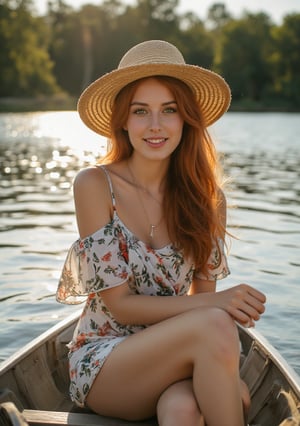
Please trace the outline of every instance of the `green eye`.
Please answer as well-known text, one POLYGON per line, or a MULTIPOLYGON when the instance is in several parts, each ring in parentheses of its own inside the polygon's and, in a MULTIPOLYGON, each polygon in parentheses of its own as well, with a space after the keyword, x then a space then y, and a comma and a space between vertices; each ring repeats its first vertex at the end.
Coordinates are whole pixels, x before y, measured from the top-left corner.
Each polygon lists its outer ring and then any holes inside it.
POLYGON ((138 108, 137 110, 136 108, 133 112, 134 114, 139 115, 143 115, 147 113, 147 112, 146 110, 142 108, 138 108))
POLYGON ((174 107, 168 107, 163 111, 166 113, 176 113, 177 111, 178 110, 174 107))

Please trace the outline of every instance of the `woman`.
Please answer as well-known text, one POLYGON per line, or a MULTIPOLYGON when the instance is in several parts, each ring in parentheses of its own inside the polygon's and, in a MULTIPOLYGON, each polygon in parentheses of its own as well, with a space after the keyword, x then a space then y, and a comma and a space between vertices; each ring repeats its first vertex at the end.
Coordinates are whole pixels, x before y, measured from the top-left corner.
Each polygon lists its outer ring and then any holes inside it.
POLYGON ((229 272, 223 249, 226 224, 226 202, 217 179, 217 161, 213 144, 206 129, 226 111, 230 103, 230 90, 222 78, 208 70, 187 64, 176 47, 163 41, 154 40, 142 43, 130 49, 120 62, 119 68, 95 81, 82 94, 78 104, 79 113, 86 126, 110 139, 110 150, 100 166, 91 167, 79 173, 74 182, 74 197, 80 238, 71 247, 65 263, 56 298, 63 303, 77 303, 87 299, 70 347, 71 398, 80 406, 87 406, 97 413, 136 421, 157 415, 160 426, 179 425, 240 426, 244 424, 243 407, 247 408, 249 399, 246 387, 239 379, 239 343, 236 322, 252 327, 264 311, 265 296, 250 286, 241 284, 224 291, 216 292, 216 280, 227 276, 229 272))

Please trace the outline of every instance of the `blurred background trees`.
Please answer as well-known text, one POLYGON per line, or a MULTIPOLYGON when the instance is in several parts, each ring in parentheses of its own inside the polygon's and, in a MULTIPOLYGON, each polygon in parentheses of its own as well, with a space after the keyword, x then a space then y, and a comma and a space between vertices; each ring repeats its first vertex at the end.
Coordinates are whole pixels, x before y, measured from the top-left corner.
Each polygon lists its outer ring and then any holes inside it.
POLYGON ((246 108, 300 109, 300 14, 291 14, 286 16, 280 25, 274 24, 266 13, 255 14, 246 12, 238 18, 232 17, 223 3, 215 3, 208 9, 206 20, 201 20, 192 13, 180 14, 176 12, 179 0, 136 0, 135 5, 124 5, 121 0, 103 0, 99 5, 87 4, 76 10, 62 0, 49 0, 46 16, 38 16, 32 0, 0 0, 0 97, 30 97, 63 93, 76 97, 90 82, 116 67, 121 56, 134 44, 149 39, 164 39, 177 45, 184 55, 187 62, 209 68, 222 74, 231 86, 233 97, 233 104, 246 108))

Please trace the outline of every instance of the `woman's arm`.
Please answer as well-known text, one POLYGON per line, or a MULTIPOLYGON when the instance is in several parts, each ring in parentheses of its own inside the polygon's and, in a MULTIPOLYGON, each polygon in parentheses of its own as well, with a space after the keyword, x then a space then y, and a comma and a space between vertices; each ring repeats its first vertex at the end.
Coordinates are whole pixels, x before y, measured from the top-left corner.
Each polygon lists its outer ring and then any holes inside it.
POLYGON ((189 291, 188 293, 189 295, 193 295, 201 293, 214 292, 216 291, 216 281, 205 280, 194 277, 194 278, 189 291))
POLYGON ((242 284, 236 286, 230 289, 219 292, 210 292, 200 293, 189 296, 159 296, 137 295, 131 293, 127 283, 125 283, 114 288, 108 289, 101 292, 102 299, 118 322, 125 325, 130 324, 140 325, 147 324, 153 324, 188 311, 194 309, 205 307, 216 307, 224 310, 230 314, 238 323, 245 324, 251 321, 251 325, 260 318, 260 316, 264 311, 265 296, 260 292, 248 285, 242 284))

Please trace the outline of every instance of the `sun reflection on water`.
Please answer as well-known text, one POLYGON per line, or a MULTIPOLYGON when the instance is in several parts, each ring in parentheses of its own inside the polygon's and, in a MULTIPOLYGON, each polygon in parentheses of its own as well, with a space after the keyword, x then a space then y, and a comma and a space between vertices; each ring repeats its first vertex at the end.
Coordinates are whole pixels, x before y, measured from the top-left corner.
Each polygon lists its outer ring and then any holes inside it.
POLYGON ((0 123, 0 131, 3 136, 0 147, 0 152, 2 159, 2 171, 4 180, 3 185, 9 186, 8 182, 16 184, 20 180, 34 181, 40 175, 45 181, 51 182, 50 191, 55 192, 58 188, 63 189, 69 188, 72 180, 78 169, 96 163, 99 157, 103 156, 106 150, 106 139, 89 130, 81 121, 75 110, 66 112, 50 112, 18 114, 5 114, 0 123))

